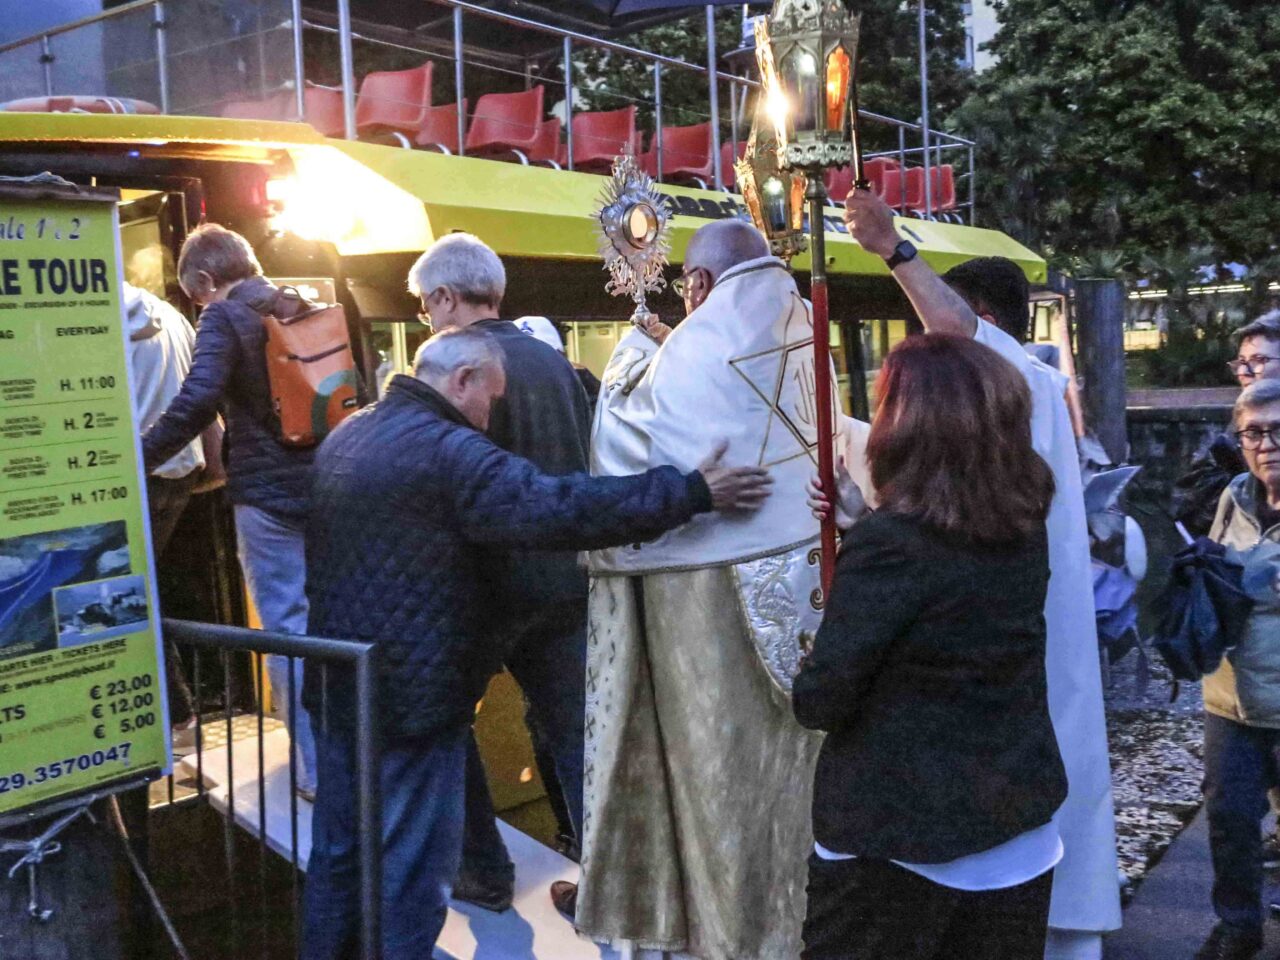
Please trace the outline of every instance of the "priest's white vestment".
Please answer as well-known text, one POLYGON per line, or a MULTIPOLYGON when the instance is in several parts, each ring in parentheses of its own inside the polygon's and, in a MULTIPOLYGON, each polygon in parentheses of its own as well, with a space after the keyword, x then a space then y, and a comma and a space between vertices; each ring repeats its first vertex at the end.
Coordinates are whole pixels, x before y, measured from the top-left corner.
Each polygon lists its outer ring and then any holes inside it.
POLYGON ((665 463, 693 470, 721 437, 730 443, 725 463, 766 465, 776 481, 772 497, 752 516, 705 515, 655 541, 591 553, 583 870, 576 919, 579 930, 592 939, 714 960, 771 960, 799 956, 807 860, 812 847, 809 805, 819 737, 799 727, 792 715, 788 692, 799 663, 801 632, 815 631, 821 616, 817 554, 818 526, 805 504, 804 484, 813 471, 817 445, 811 312, 782 263, 769 256, 726 270, 705 301, 659 346, 639 331, 631 331, 618 346, 606 371, 593 429, 592 472, 620 476, 665 463))

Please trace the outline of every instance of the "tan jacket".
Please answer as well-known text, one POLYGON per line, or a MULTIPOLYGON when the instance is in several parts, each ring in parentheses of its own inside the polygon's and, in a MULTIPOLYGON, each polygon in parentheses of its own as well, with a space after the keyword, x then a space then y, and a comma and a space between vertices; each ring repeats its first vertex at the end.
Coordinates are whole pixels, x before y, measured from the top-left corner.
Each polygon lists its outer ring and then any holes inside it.
POLYGON ((1245 566, 1243 585, 1256 602, 1242 640, 1226 654, 1219 668, 1203 680, 1203 696, 1206 711, 1244 725, 1280 729, 1280 524, 1263 531, 1256 517, 1260 484, 1248 473, 1235 478, 1222 494, 1210 538, 1228 547, 1245 566))

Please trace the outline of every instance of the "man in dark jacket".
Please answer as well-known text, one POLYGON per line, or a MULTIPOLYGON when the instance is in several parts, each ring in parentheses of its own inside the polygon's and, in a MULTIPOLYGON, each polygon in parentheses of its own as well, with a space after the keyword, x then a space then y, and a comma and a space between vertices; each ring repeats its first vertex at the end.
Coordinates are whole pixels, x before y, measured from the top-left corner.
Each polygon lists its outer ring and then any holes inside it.
MULTIPOLYGON (((472 328, 490 333, 503 355, 507 378, 506 395, 496 404, 487 434, 499 446, 530 461, 542 471, 554 475, 587 472, 591 409, 579 377, 563 354, 516 323, 498 319, 507 281, 501 259, 473 235, 457 233, 442 238, 424 253, 409 273, 409 289, 419 295, 436 331, 472 328)), ((523 690, 527 703, 526 720, 537 753, 550 759, 554 768, 544 779, 553 795, 558 783, 576 841, 582 840, 587 577, 574 552, 493 552, 489 577, 493 591, 505 608, 505 616, 493 623, 506 650, 505 665, 523 690)), ((515 871, 496 826, 493 806, 474 739, 469 747, 467 823, 462 870, 453 891, 455 897, 498 912, 511 906, 515 871)))
MULTIPOLYGON (((264 276, 252 248, 242 236, 213 223, 195 229, 184 242, 178 264, 179 281, 191 301, 203 307, 190 371, 167 410, 142 438, 146 468, 153 470, 198 437, 222 409, 226 422, 228 492, 234 507, 239 557, 249 593, 264 630, 301 634, 306 632, 304 524, 308 512, 313 450, 285 447, 276 439, 265 355, 267 333, 262 317, 275 307, 278 291, 264 276)), ((307 713, 296 702, 284 712, 297 753, 299 790, 308 795, 314 790, 314 745, 307 713)), ((289 658, 267 657, 270 682, 281 703, 288 699, 289 658)), ((295 664, 295 691, 301 689, 301 662, 295 664)))
MULTIPOLYGON (((414 377, 395 376, 383 400, 343 423, 320 447, 307 541, 312 634, 377 643, 383 849, 383 956, 388 960, 429 957, 446 915, 446 893, 461 860, 467 744, 475 704, 506 653, 491 618, 507 615, 487 573, 491 547, 570 551, 650 539, 708 510, 755 509, 767 497, 769 478, 760 468, 724 468, 718 462, 723 447, 692 474, 666 466, 632 477, 551 476, 493 444, 480 432, 490 425, 490 407, 506 388, 500 340, 477 327, 437 335, 418 352, 414 377)), ((319 668, 308 666, 304 701, 321 719, 318 725, 319 782, 304 912, 303 956, 309 960, 336 960, 353 955, 358 897, 353 686, 345 671, 330 665, 326 689, 319 668)))

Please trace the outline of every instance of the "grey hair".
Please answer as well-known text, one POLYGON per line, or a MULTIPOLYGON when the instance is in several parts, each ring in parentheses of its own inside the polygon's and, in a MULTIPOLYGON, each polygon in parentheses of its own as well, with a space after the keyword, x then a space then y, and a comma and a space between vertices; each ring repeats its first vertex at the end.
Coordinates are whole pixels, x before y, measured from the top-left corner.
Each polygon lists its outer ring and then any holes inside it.
POLYGON ((177 265, 179 284, 187 291, 193 289, 198 272, 207 272, 216 286, 257 276, 263 271, 251 246, 243 236, 216 223, 207 223, 199 226, 188 235, 182 246, 177 265))
POLYGON ((706 224, 695 233, 688 246, 684 261, 686 268, 703 267, 717 280, 727 271, 738 264, 770 255, 770 248, 763 234, 751 224, 735 219, 725 219, 706 224))
POLYGON ((423 297, 442 287, 447 287, 465 302, 475 305, 499 307, 505 294, 506 276, 502 261, 492 249, 477 237, 467 233, 453 233, 439 239, 421 255, 410 270, 408 277, 408 288, 414 296, 423 297))
POLYGON ((1235 336, 1238 344, 1242 344, 1244 340, 1257 336, 1273 340, 1280 341, 1280 310, 1272 310, 1260 316, 1236 331, 1235 336))
POLYGON ((453 329, 436 334, 419 347, 414 360, 414 376, 424 381, 447 377, 455 371, 464 367, 482 367, 495 364, 500 370, 504 368, 503 355, 494 337, 486 331, 468 327, 453 329))
POLYGON ((1236 400, 1233 411, 1233 423, 1237 425, 1245 412, 1280 402, 1280 380, 1274 379, 1265 379, 1257 381, 1243 390, 1236 400))

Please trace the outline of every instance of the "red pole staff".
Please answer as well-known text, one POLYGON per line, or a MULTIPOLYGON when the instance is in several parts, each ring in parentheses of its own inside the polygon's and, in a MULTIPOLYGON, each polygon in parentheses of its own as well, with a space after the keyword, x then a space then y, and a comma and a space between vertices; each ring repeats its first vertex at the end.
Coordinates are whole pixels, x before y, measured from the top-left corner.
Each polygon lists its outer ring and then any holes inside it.
POLYGON ((827 274, 826 270, 824 209, 827 196, 822 173, 819 169, 808 176, 806 196, 809 206, 809 218, 811 269, 811 301, 813 309, 813 336, 815 371, 815 400, 817 407, 818 467, 820 483, 832 508, 821 525, 821 580, 824 597, 829 595, 836 560, 836 528, 834 514, 836 495, 833 448, 834 432, 827 274))

